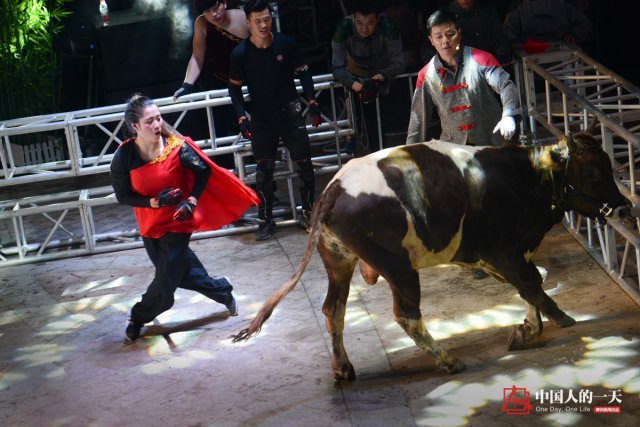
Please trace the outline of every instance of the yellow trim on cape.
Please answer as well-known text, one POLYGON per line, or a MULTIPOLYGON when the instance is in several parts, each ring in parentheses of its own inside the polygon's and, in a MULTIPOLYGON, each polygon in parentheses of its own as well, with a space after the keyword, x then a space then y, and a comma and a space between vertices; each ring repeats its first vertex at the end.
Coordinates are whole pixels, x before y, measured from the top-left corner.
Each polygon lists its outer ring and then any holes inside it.
POLYGON ((173 149, 179 146, 181 146, 184 141, 174 135, 170 135, 170 136, 166 138, 166 144, 161 154, 150 162, 150 164, 160 163, 165 160, 173 149))

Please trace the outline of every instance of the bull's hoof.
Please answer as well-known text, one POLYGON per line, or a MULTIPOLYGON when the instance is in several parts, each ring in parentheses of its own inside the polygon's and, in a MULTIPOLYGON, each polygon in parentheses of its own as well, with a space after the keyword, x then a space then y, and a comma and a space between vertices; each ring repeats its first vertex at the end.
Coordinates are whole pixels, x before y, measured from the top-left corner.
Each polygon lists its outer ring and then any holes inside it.
POLYGON ((574 325, 576 322, 573 318, 565 314, 560 318, 558 319, 553 319, 553 320, 557 327, 564 328, 569 327, 574 325))
POLYGON ((524 325, 518 325, 513 328, 508 341, 507 346, 507 350, 510 351, 519 350, 524 348, 527 341, 525 329, 524 325))
POLYGON ((351 381, 355 380, 356 377, 355 372, 353 366, 348 366, 347 368, 343 369, 334 369, 334 378, 339 381, 342 380, 346 380, 351 381))
POLYGON ((446 364, 443 363, 440 367, 444 371, 449 374, 455 374, 463 371, 466 369, 466 365, 458 359, 454 358, 452 363, 446 364))

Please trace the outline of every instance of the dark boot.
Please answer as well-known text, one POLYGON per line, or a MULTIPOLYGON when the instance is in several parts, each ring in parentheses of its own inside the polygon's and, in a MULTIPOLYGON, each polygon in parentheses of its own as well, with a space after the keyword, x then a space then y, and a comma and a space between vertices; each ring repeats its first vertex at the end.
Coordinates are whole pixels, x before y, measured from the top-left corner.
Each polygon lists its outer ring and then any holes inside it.
POLYGON ((255 241, 261 241, 266 240, 272 237, 276 230, 276 226, 275 222, 271 219, 267 220, 263 220, 265 221, 260 224, 256 234, 255 241))

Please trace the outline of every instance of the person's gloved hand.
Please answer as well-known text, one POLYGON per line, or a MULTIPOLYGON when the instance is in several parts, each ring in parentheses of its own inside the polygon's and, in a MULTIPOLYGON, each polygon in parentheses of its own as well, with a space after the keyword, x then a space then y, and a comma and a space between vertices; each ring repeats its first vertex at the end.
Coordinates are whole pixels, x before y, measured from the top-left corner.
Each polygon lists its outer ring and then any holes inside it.
POLYGON ((378 88, 380 84, 380 81, 376 79, 365 79, 362 84, 362 88, 358 94, 361 102, 366 103, 374 101, 378 93, 378 88))
POLYGON ((193 86, 194 85, 184 82, 179 89, 174 92, 173 96, 173 100, 174 102, 181 96, 186 95, 192 92, 193 86))
POLYGON ((252 140, 252 135, 250 129, 250 121, 246 116, 242 116, 240 120, 240 131, 242 135, 245 139, 252 140))
POLYGON ((196 198, 192 196, 187 199, 179 202, 174 213, 173 218, 175 221, 182 222, 187 220, 193 216, 193 212, 197 204, 196 198))
POLYGON ((308 113, 312 118, 312 124, 314 128, 317 128, 322 122, 322 117, 317 102, 314 102, 309 104, 308 113))
POLYGON ((493 133, 500 132, 504 139, 509 140, 512 138, 515 133, 516 128, 516 124, 514 118, 510 116, 505 116, 498 122, 493 131, 493 133))
POLYGON ((156 198, 158 202, 158 206, 161 207, 176 205, 180 200, 182 193, 180 188, 174 188, 170 187, 166 188, 159 192, 156 198))

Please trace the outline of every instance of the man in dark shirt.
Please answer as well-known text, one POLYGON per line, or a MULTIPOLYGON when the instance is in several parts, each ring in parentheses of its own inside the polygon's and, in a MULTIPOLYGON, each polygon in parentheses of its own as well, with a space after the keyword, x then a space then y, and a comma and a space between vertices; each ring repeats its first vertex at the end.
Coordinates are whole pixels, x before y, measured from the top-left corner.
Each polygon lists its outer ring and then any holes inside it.
POLYGON ((408 115, 402 113, 402 107, 406 106, 405 93, 398 90, 398 86, 393 86, 395 79, 405 68, 402 40, 391 19, 382 12, 382 0, 357 0, 353 8, 353 13, 342 20, 336 27, 332 41, 332 71, 334 78, 348 90, 354 93, 359 101, 353 104, 358 140, 355 149, 356 156, 383 148, 383 144, 379 137, 378 128, 382 132, 406 127, 406 120, 399 119, 408 115), (380 107, 380 124, 378 120, 377 103, 380 107), (385 96, 377 102, 379 93, 385 96))
POLYGON ((259 212, 260 225, 255 240, 268 240, 275 231, 275 223, 272 218, 273 196, 273 176, 279 138, 283 140, 296 167, 301 183, 300 191, 302 208, 301 225, 308 229, 308 220, 314 197, 315 176, 311 159, 310 144, 302 114, 303 107, 296 90, 294 79, 297 73, 309 103, 309 112, 314 118, 314 126, 319 125, 319 111, 315 97, 312 77, 294 40, 288 36, 272 32, 272 18, 268 3, 262 0, 251 0, 244 8, 251 37, 241 42, 232 52, 230 60, 229 81, 229 91, 243 135, 251 141, 252 151, 257 164, 256 187, 260 199, 259 212), (246 82, 251 100, 251 114, 247 114, 241 88, 246 82))

